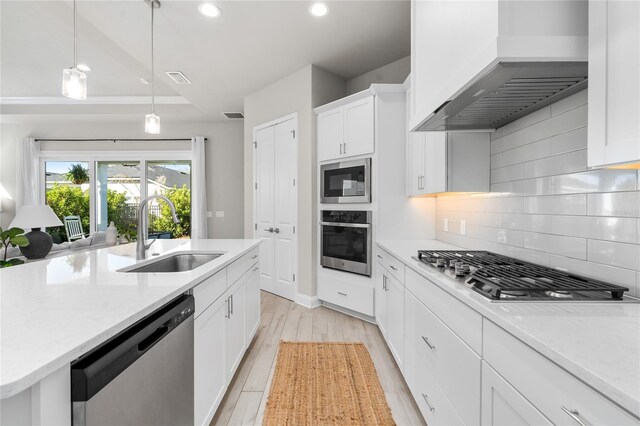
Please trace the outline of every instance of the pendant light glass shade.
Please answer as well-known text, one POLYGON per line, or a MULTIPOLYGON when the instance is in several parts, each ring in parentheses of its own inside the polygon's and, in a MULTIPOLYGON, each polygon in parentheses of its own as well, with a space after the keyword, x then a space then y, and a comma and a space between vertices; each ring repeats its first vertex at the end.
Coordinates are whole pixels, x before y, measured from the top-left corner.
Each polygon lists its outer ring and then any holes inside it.
POLYGON ((145 133, 152 134, 160 134, 160 117, 154 113, 145 115, 145 133))
POLYGON ((85 100, 87 93, 87 78, 85 73, 74 67, 63 69, 62 95, 69 98, 79 100, 85 100))
POLYGON ((62 95, 69 98, 79 100, 86 100, 87 92, 87 78, 86 74, 77 68, 77 7, 76 0, 73 1, 74 16, 74 65, 71 67, 63 70, 62 95))

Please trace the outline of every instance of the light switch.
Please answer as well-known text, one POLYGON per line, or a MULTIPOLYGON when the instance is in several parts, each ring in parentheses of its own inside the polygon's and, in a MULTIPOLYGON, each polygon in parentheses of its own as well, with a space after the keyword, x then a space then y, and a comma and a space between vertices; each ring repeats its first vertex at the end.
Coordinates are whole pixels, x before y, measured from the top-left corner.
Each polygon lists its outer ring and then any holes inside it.
POLYGON ((211 211, 207 211, 206 216, 207 214, 207 218, 212 218, 213 216, 213 212, 211 211))
POLYGON ((465 235, 466 233, 466 222, 465 220, 461 220, 460 225, 460 235, 465 235))
POLYGON ((224 216, 224 211, 216 211, 216 218, 223 218, 224 216))
POLYGON ((443 223, 443 231, 448 232, 449 228, 449 223, 448 218, 444 218, 443 223))

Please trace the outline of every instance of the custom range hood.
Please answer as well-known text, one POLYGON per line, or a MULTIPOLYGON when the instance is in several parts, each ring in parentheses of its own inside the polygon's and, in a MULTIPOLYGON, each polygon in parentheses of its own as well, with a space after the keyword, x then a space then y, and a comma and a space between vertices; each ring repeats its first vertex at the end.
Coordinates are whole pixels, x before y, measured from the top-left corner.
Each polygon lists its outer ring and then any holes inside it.
POLYGON ((452 99, 446 101, 416 127, 415 131, 446 131, 485 130, 492 131, 550 104, 586 88, 587 86, 588 62, 553 62, 500 62, 472 81, 452 99))

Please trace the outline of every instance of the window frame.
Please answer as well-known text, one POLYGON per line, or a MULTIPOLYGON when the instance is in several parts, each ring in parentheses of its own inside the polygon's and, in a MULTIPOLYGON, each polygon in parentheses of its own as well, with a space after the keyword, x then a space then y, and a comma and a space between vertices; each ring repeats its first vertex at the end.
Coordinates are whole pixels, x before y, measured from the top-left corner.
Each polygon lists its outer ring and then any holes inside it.
POLYGON ((140 163, 141 174, 140 178, 145 184, 140 184, 141 200, 147 197, 147 162, 176 161, 190 161, 192 177, 194 165, 191 150, 136 151, 101 151, 79 150, 49 150, 40 152, 39 159, 40 192, 39 197, 41 203, 46 205, 46 161, 84 162, 89 164, 90 192, 90 224, 88 232, 92 234, 97 231, 97 197, 95 196, 97 188, 96 175, 96 162, 106 162, 135 161, 140 163))

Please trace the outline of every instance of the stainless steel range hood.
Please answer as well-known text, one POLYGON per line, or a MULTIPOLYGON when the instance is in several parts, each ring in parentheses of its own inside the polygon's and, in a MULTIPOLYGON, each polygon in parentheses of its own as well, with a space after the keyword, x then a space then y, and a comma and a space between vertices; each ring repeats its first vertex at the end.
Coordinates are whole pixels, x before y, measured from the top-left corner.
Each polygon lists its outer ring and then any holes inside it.
POLYGON ((586 62, 499 62, 487 72, 475 79, 453 98, 442 105, 416 127, 415 131, 429 131, 494 130, 530 113, 579 91, 587 87, 588 66, 586 62))

